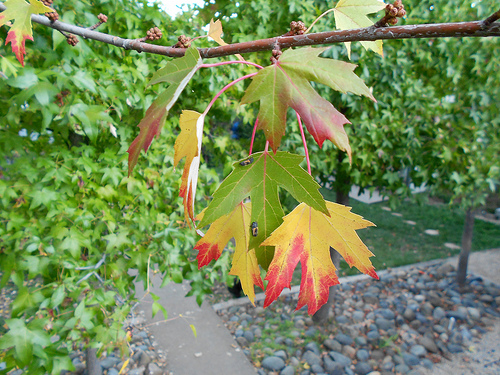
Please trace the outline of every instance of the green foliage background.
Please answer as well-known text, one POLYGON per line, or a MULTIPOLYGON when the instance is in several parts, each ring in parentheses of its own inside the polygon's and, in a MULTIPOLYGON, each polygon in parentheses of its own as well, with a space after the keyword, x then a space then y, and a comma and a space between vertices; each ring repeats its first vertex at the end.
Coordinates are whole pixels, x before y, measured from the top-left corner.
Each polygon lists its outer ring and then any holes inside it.
MULTIPOLYGON (((210 270, 198 271, 194 253, 195 233, 184 226, 181 202, 177 196, 180 172, 172 170, 173 146, 177 132, 180 109, 203 111, 214 94, 230 81, 255 69, 243 66, 225 67, 198 72, 171 112, 161 136, 145 157, 141 157, 132 177, 127 177, 126 150, 138 131, 136 126, 161 87, 145 87, 152 73, 165 65, 166 58, 123 50, 97 42, 80 39, 78 46, 70 47, 59 33, 35 24, 34 41, 27 44, 26 68, 21 67, 5 43, 6 28, 0 28, 0 211, 0 251, 1 287, 8 285, 17 291, 6 333, 0 339, 0 361, 10 367, 26 367, 30 374, 59 373, 61 369, 71 369, 68 352, 82 345, 92 345, 104 350, 119 342, 126 348, 122 323, 131 308, 135 280, 145 280, 148 269, 162 274, 164 282, 189 280, 199 301, 220 274, 225 279, 229 257, 227 253, 210 270), (105 256, 104 263, 97 269, 77 269, 96 265, 105 256), (129 269, 139 270, 136 277, 129 276, 129 269), (104 280, 102 284, 94 274, 86 278, 93 271, 104 280)), ((352 61, 360 65, 356 71, 373 90, 378 103, 350 95, 340 95, 318 85, 317 90, 345 114, 353 124, 346 126, 354 152, 352 165, 327 142, 321 151, 309 138, 314 174, 325 183, 335 176, 335 190, 348 191, 352 184, 395 192, 402 196, 409 195, 408 178, 418 185, 423 182, 466 206, 477 206, 497 186, 500 173, 497 158, 500 153, 498 94, 498 42, 496 38, 461 39, 385 41, 383 59, 353 43, 352 61)), ((206 34, 202 29, 212 17, 222 18, 225 42, 239 42, 285 34, 291 20, 301 20, 308 24, 335 2, 292 0, 286 2, 245 0, 220 0, 172 20, 147 1, 120 0, 87 2, 82 0, 55 4, 63 21, 85 26, 96 24, 99 12, 109 15, 109 22, 101 26, 100 31, 129 38, 141 38, 150 27, 158 26, 164 34, 161 44, 174 45, 179 34, 193 36, 206 34)), ((197 206, 199 213, 215 190, 221 178, 230 172, 232 162, 246 155, 249 145, 249 135, 235 141, 231 136, 231 123, 240 118, 243 134, 249 134, 258 109, 255 105, 238 106, 247 83, 239 83, 222 95, 207 116, 197 206)), ((483 19, 493 11, 486 2, 456 1, 405 1, 408 23, 459 21, 483 19)), ((294 115, 290 120, 283 150, 304 152, 294 115)), ((333 46, 324 56, 347 60, 344 46, 333 46)), ((331 30, 334 16, 322 18, 313 31, 331 30)), ((269 52, 245 57, 264 66, 269 63, 269 52)), ((254 151, 261 151, 264 145, 263 134, 258 134, 254 151)), ((199 40, 197 47, 213 45, 207 40, 199 40)))

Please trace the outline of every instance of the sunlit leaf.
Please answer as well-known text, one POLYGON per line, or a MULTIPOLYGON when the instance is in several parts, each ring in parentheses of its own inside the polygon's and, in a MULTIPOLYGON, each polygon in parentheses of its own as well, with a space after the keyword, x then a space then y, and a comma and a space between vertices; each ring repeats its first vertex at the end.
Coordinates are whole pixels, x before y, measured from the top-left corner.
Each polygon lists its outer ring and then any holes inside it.
POLYGON ((374 225, 361 217, 350 212, 351 208, 330 202, 326 202, 330 216, 315 210, 303 203, 298 206, 284 218, 283 224, 266 239, 262 245, 276 246, 275 255, 270 265, 266 278, 269 282, 266 289, 265 308, 278 298, 283 288, 290 287, 294 269, 300 260, 302 275, 299 298, 297 310, 308 304, 308 314, 314 314, 328 299, 329 287, 338 283, 336 271, 330 256, 330 246, 338 251, 350 266, 354 266, 364 273, 379 279, 369 258, 373 255, 362 242, 354 230, 374 225))
POLYGON ((194 220, 194 203, 195 199, 199 168, 203 130, 204 116, 194 111, 184 110, 181 115, 179 120, 181 132, 177 138, 174 147, 175 152, 174 159, 174 166, 177 166, 182 157, 186 157, 179 196, 183 197, 185 219, 188 221, 188 219, 194 220))
POLYGON ((351 152, 347 135, 343 126, 350 121, 329 102, 320 96, 311 86, 310 81, 321 83, 341 92, 349 92, 359 95, 364 95, 374 100, 373 96, 362 80, 353 73, 355 65, 331 59, 318 57, 326 48, 307 49, 288 50, 283 53, 277 63, 260 70, 253 78, 242 99, 242 103, 260 102, 259 119, 258 129, 262 129, 273 150, 277 150, 285 131, 288 106, 292 108, 302 117, 308 130, 320 147, 327 138, 350 156, 351 152))
POLYGON ((258 230, 251 236, 249 248, 254 248, 260 265, 266 270, 273 256, 273 247, 258 246, 281 224, 284 214, 278 196, 278 186, 285 188, 298 202, 305 202, 316 209, 328 214, 323 197, 319 192, 319 184, 304 170, 299 165, 304 157, 283 152, 274 154, 267 152, 254 153, 245 160, 234 164, 234 171, 225 179, 217 190, 200 223, 200 228, 233 211, 235 207, 247 197, 251 198, 253 208, 250 221, 257 226, 258 230))
MULTIPOLYGON (((373 22, 366 16, 369 14, 375 13, 385 8, 384 2, 379 0, 340 0, 334 9, 336 27, 341 30, 345 30, 361 28, 372 26, 373 22)), ((369 49, 383 56, 383 47, 382 40, 375 41, 362 41, 360 42, 365 49, 369 49)), ((351 42, 345 42, 349 57, 351 52, 351 42)))

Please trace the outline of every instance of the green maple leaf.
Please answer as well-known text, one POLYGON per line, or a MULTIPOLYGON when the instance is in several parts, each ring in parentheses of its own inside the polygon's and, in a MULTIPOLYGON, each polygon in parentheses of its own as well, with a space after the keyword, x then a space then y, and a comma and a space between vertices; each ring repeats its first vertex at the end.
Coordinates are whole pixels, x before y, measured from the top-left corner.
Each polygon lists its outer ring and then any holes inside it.
POLYGON ((150 85, 161 82, 167 82, 171 84, 151 105, 146 112, 146 114, 139 124, 140 132, 128 149, 129 156, 128 160, 129 166, 129 176, 137 162, 142 148, 146 152, 151 144, 155 136, 159 136, 169 110, 174 105, 181 93, 202 63, 202 60, 197 49, 191 46, 186 52, 185 56, 168 62, 166 66, 154 74, 152 79, 150 85))
POLYGON ((350 148, 348 138, 342 125, 351 122, 330 103, 321 97, 312 87, 309 81, 313 81, 327 85, 333 89, 344 93, 349 92, 359 95, 363 95, 375 100, 369 90, 364 83, 353 71, 356 65, 336 60, 317 57, 327 48, 306 48, 297 50, 288 50, 284 52, 277 63, 263 69, 254 77, 242 99, 242 103, 251 103, 255 101, 260 101, 259 120, 259 129, 263 130, 273 150, 276 151, 285 132, 286 122, 286 114, 288 107, 292 107, 302 118, 309 132, 314 138, 320 147, 326 139, 330 140, 342 150, 346 151, 350 155, 350 148))
MULTIPOLYGON (((259 245, 282 223, 284 214, 278 197, 278 187, 285 188, 298 202, 304 202, 313 208, 328 215, 325 202, 319 191, 319 184, 304 170, 299 165, 304 157, 283 152, 279 152, 274 155, 268 152, 261 152, 250 155, 254 162, 246 165, 242 161, 234 164, 235 169, 222 183, 214 194, 213 199, 207 208, 199 225, 201 227, 213 222, 222 216, 231 213, 238 204, 249 196, 252 202, 251 223, 256 223, 258 230, 250 235, 249 249, 256 249, 256 255, 260 265, 266 270, 274 255, 274 248, 270 246, 260 247, 259 245)), ((253 231, 250 226, 247 231, 253 231)))
POLYGON ((23 0, 8 0, 3 3, 7 9, 0 14, 0 26, 5 25, 10 20, 14 20, 6 39, 6 44, 11 43, 12 49, 20 63, 24 66, 25 44, 26 39, 33 41, 31 18, 31 14, 36 14, 50 12, 54 12, 54 10, 46 6, 38 0, 29 0, 29 3, 23 0))
MULTIPOLYGON (((378 0, 340 0, 334 9, 336 27, 341 30, 345 30, 361 28, 372 26, 373 22, 367 17, 368 14, 375 13, 385 8, 386 4, 382 1, 378 0)), ((383 56, 382 40, 378 40, 376 41, 362 41, 360 42, 366 50, 370 49, 383 56)), ((351 42, 345 42, 349 57, 350 58, 351 49, 350 48, 351 42)))

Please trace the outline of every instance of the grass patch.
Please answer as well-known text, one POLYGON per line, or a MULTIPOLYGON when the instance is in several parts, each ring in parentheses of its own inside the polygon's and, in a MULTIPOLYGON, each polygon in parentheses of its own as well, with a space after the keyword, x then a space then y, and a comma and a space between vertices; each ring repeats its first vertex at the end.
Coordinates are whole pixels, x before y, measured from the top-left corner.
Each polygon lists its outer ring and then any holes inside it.
MULTIPOLYGON (((357 231, 358 235, 376 256, 371 258, 374 265, 377 270, 457 255, 461 251, 457 249, 453 250, 444 246, 445 243, 453 243, 460 246, 465 214, 462 210, 450 208, 447 204, 439 204, 417 203, 406 201, 392 211, 387 211, 382 208, 388 206, 386 202, 366 204, 351 199, 352 211, 377 225, 377 227, 371 227, 357 231), (424 233, 425 229, 432 229, 440 231, 437 236, 431 236, 424 233), (409 225, 403 221, 414 221, 416 225, 409 225), (394 216, 394 212, 403 216, 394 216)), ((500 226, 476 219, 474 229, 472 252, 500 247, 500 226)), ((342 261, 341 266, 341 275, 349 275, 359 273, 354 269, 350 269, 346 263, 342 261)), ((321 193, 329 200, 335 201, 335 193, 322 188, 321 193)))

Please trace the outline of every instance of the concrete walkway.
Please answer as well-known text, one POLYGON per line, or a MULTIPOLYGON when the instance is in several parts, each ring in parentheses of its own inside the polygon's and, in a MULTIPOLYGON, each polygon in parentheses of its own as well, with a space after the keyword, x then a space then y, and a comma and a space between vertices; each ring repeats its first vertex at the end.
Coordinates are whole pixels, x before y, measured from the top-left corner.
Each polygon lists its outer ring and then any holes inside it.
POLYGON ((188 283, 179 284, 171 283, 160 289, 161 280, 156 278, 149 290, 160 298, 159 303, 163 305, 168 313, 168 321, 163 323, 164 319, 161 311, 151 320, 152 300, 150 295, 144 296, 142 283, 137 284, 137 296, 140 300, 140 304, 136 307, 136 311, 144 311, 146 325, 157 322, 162 322, 148 327, 148 331, 152 333, 159 346, 166 354, 168 375, 224 375, 228 374, 249 375, 255 375, 256 371, 212 307, 205 301, 200 308, 193 297, 185 297, 190 288, 188 283), (191 324, 195 327, 197 336, 195 337, 191 328, 191 324))

